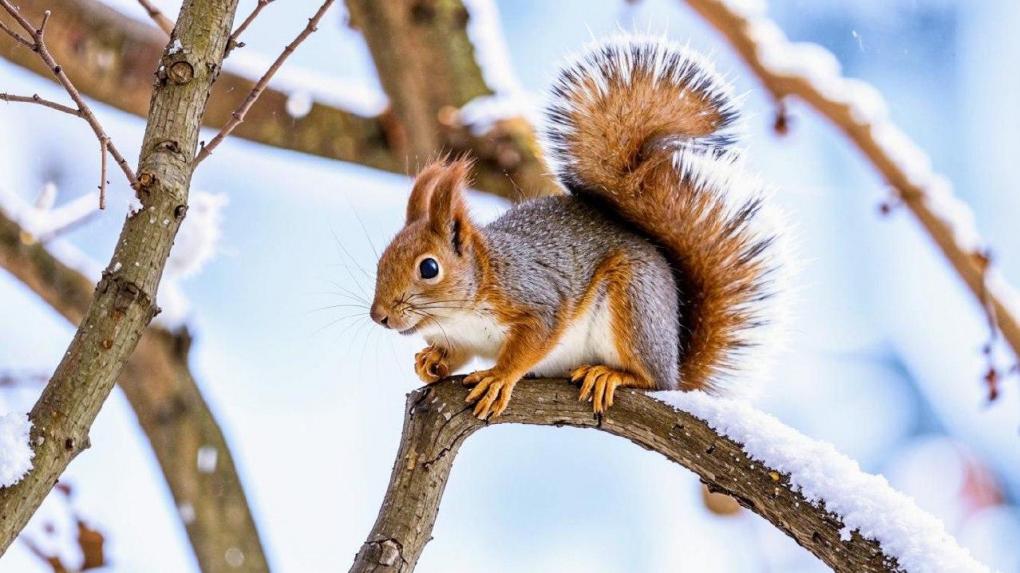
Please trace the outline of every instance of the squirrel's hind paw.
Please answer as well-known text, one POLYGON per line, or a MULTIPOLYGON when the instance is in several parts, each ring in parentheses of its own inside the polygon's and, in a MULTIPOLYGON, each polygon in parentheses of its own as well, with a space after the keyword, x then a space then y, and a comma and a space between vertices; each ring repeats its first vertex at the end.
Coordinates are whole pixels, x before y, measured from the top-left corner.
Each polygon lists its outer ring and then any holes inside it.
POLYGON ((486 419, 490 417, 496 417, 502 414, 508 406, 512 392, 517 380, 498 373, 493 369, 474 372, 464 378, 463 384, 475 386, 465 399, 467 403, 477 402, 473 414, 480 419, 486 419))
POLYGON ((415 371, 419 378, 427 384, 432 384, 448 376, 450 372, 446 350, 436 346, 430 346, 415 354, 415 371))
POLYGON ((608 408, 613 405, 615 390, 620 387, 635 387, 646 386, 639 377, 627 372, 617 370, 607 366, 597 365, 593 366, 585 365, 574 369, 571 373, 571 382, 581 383, 579 401, 589 401, 593 403, 593 409, 596 414, 604 414, 608 408))

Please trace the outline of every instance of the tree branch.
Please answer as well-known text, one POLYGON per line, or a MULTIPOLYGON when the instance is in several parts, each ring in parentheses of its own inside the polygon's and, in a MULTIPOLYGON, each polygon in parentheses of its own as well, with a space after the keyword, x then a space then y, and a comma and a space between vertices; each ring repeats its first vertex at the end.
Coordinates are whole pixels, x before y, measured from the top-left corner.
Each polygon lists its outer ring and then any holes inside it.
MULTIPOLYGON (((317 30, 317 26, 326 12, 332 5, 335 0, 326 0, 309 20, 307 25, 292 42, 288 44, 255 85, 238 108, 231 114, 231 118, 208 144, 203 145, 195 161, 196 165, 208 157, 217 146, 239 125, 244 122, 245 116, 267 87, 269 82, 286 60, 307 37, 317 30)), ((268 0, 260 0, 255 10, 228 41, 228 51, 235 40, 235 36, 242 32, 268 2, 268 0)))
POLYGON ((256 6, 240 25, 236 29, 231 35, 228 42, 227 51, 228 56, 233 49, 244 46, 244 42, 239 42, 239 38, 244 32, 258 16, 265 7, 275 0, 258 0, 256 6))
POLYGON ((499 194, 514 199, 557 194, 561 192, 544 165, 532 127, 522 118, 510 118, 497 122, 489 139, 497 144, 487 144, 486 138, 472 138, 469 130, 459 122, 458 110, 475 98, 489 96, 495 92, 486 83, 475 57, 475 49, 467 35, 467 25, 471 16, 461 1, 441 2, 347 0, 352 27, 361 31, 371 52, 382 84, 390 99, 399 130, 394 142, 397 151, 414 165, 443 151, 469 152, 476 158, 475 183, 479 188, 489 190, 509 186, 512 192, 499 194))
MULTIPOLYGON (((46 7, 55 13, 49 25, 49 48, 84 95, 143 118, 147 115, 154 68, 161 57, 168 38, 163 32, 126 16, 96 0, 20 0, 21 13, 33 18, 40 17, 46 7)), ((299 119, 291 117, 287 111, 288 93, 269 87, 248 114, 247 121, 234 132, 239 137, 282 148, 361 164, 391 171, 400 171, 389 146, 385 125, 387 117, 369 117, 316 102, 309 114, 299 119)), ((219 128, 230 120, 232 114, 254 85, 253 80, 221 70, 203 120, 203 125, 219 128)), ((46 77, 53 77, 36 56, 27 50, 13 49, 15 41, 0 33, 0 56, 46 77)))
POLYGON ((380 80, 390 100, 408 141, 408 151, 422 158, 432 156, 442 145, 440 111, 445 105, 460 108, 476 97, 492 95, 494 91, 486 85, 480 68, 474 58, 473 48, 467 36, 466 25, 469 15, 460 1, 442 3, 401 0, 390 2, 374 2, 370 0, 347 0, 351 26, 362 32, 376 65, 380 80))
POLYGON ((34 44, 26 38, 8 26, 4 21, 0 20, 0 30, 7 34, 18 43, 30 49, 34 49, 34 44))
MULTIPOLYGON (((205 572, 237 572, 224 559, 225 553, 233 547, 244 554, 246 571, 263 571, 268 568, 260 540, 230 448, 212 412, 208 407, 188 365, 190 338, 187 332, 173 333, 150 325, 118 380, 152 448, 177 507, 200 567, 205 572), (195 461, 201 448, 211 448, 217 452, 217 462, 210 472, 200 471, 195 461)), ((84 275, 66 265, 47 251, 41 242, 23 242, 24 231, 0 209, 0 265, 28 287, 73 325, 78 325, 87 311, 93 285, 84 275)))
POLYGON ((150 17, 159 28, 168 36, 172 34, 174 26, 174 22, 161 11, 149 0, 138 0, 139 4, 144 8, 150 17))
MULTIPOLYGON (((30 49, 37 54, 47 68, 55 77, 77 106, 78 116, 83 118, 89 125, 100 142, 104 152, 109 151, 123 171, 131 186, 135 187, 137 182, 134 172, 105 131, 98 119, 64 71, 51 54, 47 46, 44 35, 51 14, 49 10, 44 11, 38 28, 34 27, 9 0, 0 0, 0 4, 7 13, 13 17, 31 38, 30 49)), ((4 31, 11 35, 20 43, 25 43, 24 38, 5 27, 4 31)), ((58 109, 55 105, 42 104, 58 109)))
POLYGON ((0 92, 0 101, 10 102, 31 103, 39 105, 78 117, 83 117, 82 112, 78 109, 49 100, 42 98, 37 94, 30 96, 22 96, 0 92))
MULTIPOLYGON (((129 113, 145 117, 148 107, 153 63, 159 59, 167 39, 163 32, 129 18, 96 0, 20 0, 21 12, 36 17, 49 7, 56 14, 50 23, 50 48, 83 94, 129 113)), ((316 101, 308 114, 300 118, 291 117, 287 110, 288 93, 269 86, 246 115, 246 121, 235 129, 234 136, 272 146, 400 173, 409 173, 415 166, 407 158, 402 130, 391 111, 371 117, 316 101)), ((451 106, 443 115, 441 128, 445 142, 442 148, 455 152, 470 151, 478 159, 474 176, 476 188, 508 199, 559 192, 538 158, 539 151, 531 127, 523 119, 507 119, 482 132, 462 123, 451 106)), ((221 72, 203 119, 203 125, 218 128, 227 123, 255 81, 227 72, 221 72)), ((12 49, 16 41, 0 33, 0 56, 49 78, 49 73, 33 53, 12 49)))
MULTIPOLYGON (((855 530, 850 536, 841 517, 806 499, 791 482, 792 477, 751 458, 740 444, 715 431, 705 422, 636 390, 618 391, 613 409, 602 420, 592 415, 590 403, 577 401, 577 388, 561 380, 526 380, 517 386, 511 404, 504 414, 490 423, 504 423, 591 428, 628 439, 639 446, 658 453, 696 473, 711 491, 724 493, 772 523, 836 571, 859 573, 896 571, 901 569, 893 553, 876 541, 864 538, 855 530)), ((408 396, 403 432, 387 491, 374 527, 356 557, 350 572, 412 572, 431 534, 442 496, 459 447, 471 435, 489 424, 472 416, 471 407, 463 403, 468 390, 453 379, 419 389, 408 396)), ((980 567, 948 537, 938 541, 953 546, 947 549, 978 571, 980 567)), ((889 507, 890 512, 902 509, 889 507)))
POLYGON ((854 95, 874 88, 855 80, 848 80, 833 72, 827 89, 816 81, 801 74, 795 66, 779 66, 774 59, 784 56, 795 59, 796 46, 789 42, 775 23, 753 9, 739 10, 730 2, 722 0, 685 0, 688 5, 703 17, 724 36, 779 104, 787 97, 797 97, 828 119, 849 138, 896 191, 899 198, 915 216, 977 299, 980 306, 989 309, 989 317, 998 327, 1016 355, 1020 357, 1020 322, 1003 300, 1013 290, 1003 282, 988 284, 988 255, 979 236, 960 238, 961 222, 953 219, 954 208, 960 208, 944 177, 932 172, 925 165, 921 173, 917 172, 916 156, 921 154, 914 143, 880 113, 862 108, 862 102, 854 99, 854 95))
POLYGON ((157 82, 153 85, 150 110, 140 153, 137 193, 143 208, 128 216, 108 267, 98 285, 68 349, 29 415, 33 425, 31 438, 34 451, 33 469, 16 485, 0 489, 0 552, 5 551, 33 514, 71 460, 89 445, 89 428, 157 309, 155 302, 158 285, 174 239, 187 209, 187 198, 201 122, 213 83, 219 71, 238 0, 196 0, 184 3, 177 25, 178 39, 185 49, 177 50, 168 45, 158 63, 157 82), (166 225, 150 224, 153 217, 169 221, 166 225))

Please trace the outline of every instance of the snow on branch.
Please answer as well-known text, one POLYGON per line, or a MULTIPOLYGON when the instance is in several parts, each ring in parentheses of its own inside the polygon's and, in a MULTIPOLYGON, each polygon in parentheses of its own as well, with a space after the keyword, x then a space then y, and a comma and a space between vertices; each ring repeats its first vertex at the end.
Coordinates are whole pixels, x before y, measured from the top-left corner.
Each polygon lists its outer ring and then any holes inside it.
POLYGON ((54 183, 48 182, 44 186, 34 205, 12 192, 0 187, 0 209, 7 211, 33 240, 45 243, 72 229, 85 223, 97 213, 99 193, 95 192, 87 193, 56 207, 58 188, 54 183))
POLYGON ((31 422, 26 414, 22 413, 12 412, 0 416, 0 488, 11 486, 19 482, 32 467, 32 458, 34 454, 29 444, 29 436, 31 428, 31 422))
MULTIPOLYGON (((923 573, 981 573, 989 571, 948 535, 940 521, 918 509, 910 499, 892 489, 883 478, 862 472, 856 463, 835 451, 831 445, 810 439, 742 402, 693 393, 622 391, 605 417, 593 417, 589 404, 577 401, 577 388, 563 380, 527 380, 518 385, 508 411, 491 422, 591 428, 619 436, 658 453, 696 473, 711 491, 724 493, 772 523, 836 571, 858 573, 900 571, 923 573)), ((352 571, 412 571, 431 535, 441 498, 459 447, 469 435, 489 424, 475 418, 463 403, 467 390, 454 379, 427 386, 409 394, 402 437, 390 482, 375 525, 355 559, 352 571)))
MULTIPOLYGON (((223 210, 229 202, 226 195, 194 190, 190 193, 188 215, 181 224, 174 247, 169 256, 160 289, 157 295, 161 311, 155 319, 159 326, 173 332, 185 326, 190 314, 190 303, 181 286, 181 282, 200 273, 220 252, 223 222, 223 210)), ((55 240, 71 230, 86 223, 97 213, 97 192, 91 192, 57 205, 58 189, 54 183, 46 183, 34 204, 27 201, 15 193, 0 187, 0 214, 9 217, 19 226, 20 241, 25 244, 42 243, 54 258, 92 280, 98 280, 103 266, 68 242, 55 240)), ((171 222, 169 217, 158 218, 150 214, 150 224, 166 226, 171 222)), ((108 267, 109 272, 117 272, 124 266, 119 260, 113 260, 108 267)))
POLYGON ((837 59, 821 46, 791 42, 765 12, 765 2, 730 0, 684 0, 723 35, 773 96, 780 107, 777 127, 784 124, 782 104, 787 97, 797 97, 827 118, 849 138, 883 176, 902 202, 917 218, 986 311, 991 325, 997 326, 1016 355, 1020 357, 1020 300, 1005 280, 990 268, 990 255, 986 244, 977 231, 973 214, 967 205, 954 196, 948 179, 933 170, 928 156, 900 129, 890 120, 885 103, 876 89, 862 81, 843 77, 837 59))
POLYGON ((654 392, 654 397, 705 422, 718 433, 738 443, 751 459, 785 476, 792 488, 812 504, 838 516, 844 526, 840 531, 841 541, 850 541, 853 534, 878 542, 885 553, 906 571, 956 572, 987 571, 950 537, 941 521, 921 510, 912 499, 894 490, 884 477, 864 473, 856 462, 837 451, 831 444, 811 439, 742 401, 713 397, 700 392, 674 392, 654 392))
POLYGON ((497 6, 493 0, 464 0, 463 4, 469 15, 466 28, 466 32, 475 50, 475 56, 487 85, 498 95, 514 95, 523 91, 517 78, 512 69, 510 55, 502 30, 497 6))

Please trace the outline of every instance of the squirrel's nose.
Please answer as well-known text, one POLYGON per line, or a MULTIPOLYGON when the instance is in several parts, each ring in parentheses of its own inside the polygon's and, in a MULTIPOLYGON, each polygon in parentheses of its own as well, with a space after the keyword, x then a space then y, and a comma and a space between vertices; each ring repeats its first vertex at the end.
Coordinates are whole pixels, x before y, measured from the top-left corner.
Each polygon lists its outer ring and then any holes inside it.
POLYGON ((388 325, 389 317, 385 311, 383 310, 381 306, 377 304, 372 306, 370 313, 372 320, 384 327, 389 328, 391 327, 388 325))

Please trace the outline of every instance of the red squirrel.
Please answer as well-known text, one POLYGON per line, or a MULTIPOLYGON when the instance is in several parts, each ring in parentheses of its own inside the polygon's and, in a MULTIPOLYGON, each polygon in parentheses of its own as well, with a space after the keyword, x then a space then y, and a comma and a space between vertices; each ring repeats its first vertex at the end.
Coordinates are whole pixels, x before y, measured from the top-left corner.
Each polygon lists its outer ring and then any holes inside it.
POLYGON ((768 190, 740 166, 734 130, 738 114, 729 84, 699 54, 663 41, 622 37, 597 44, 561 71, 546 112, 545 151, 568 194, 518 203, 492 223, 481 227, 471 220, 463 197, 472 163, 464 159, 434 161, 418 173, 408 202, 405 225, 380 257, 371 316, 378 324, 405 334, 420 333, 430 345, 416 355, 415 372, 427 384, 443 379, 476 357, 495 361, 493 367, 468 374, 463 382, 474 387, 467 397, 478 417, 498 416, 507 408, 515 385, 527 374, 570 378, 581 385, 579 399, 592 401, 596 415, 611 407, 617 388, 715 390, 736 371, 738 358, 759 340, 754 333, 770 320, 765 302, 774 291, 776 230, 763 223, 768 190))

